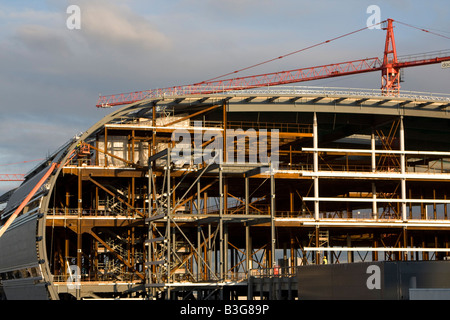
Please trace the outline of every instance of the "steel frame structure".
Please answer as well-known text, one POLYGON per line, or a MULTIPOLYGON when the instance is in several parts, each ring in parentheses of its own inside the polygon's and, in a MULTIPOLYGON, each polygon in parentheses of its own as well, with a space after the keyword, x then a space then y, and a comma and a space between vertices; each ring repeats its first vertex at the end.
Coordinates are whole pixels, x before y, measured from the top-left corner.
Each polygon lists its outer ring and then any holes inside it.
POLYGON ((296 299, 295 271, 298 265, 322 263, 325 255, 329 263, 386 260, 442 260, 448 255, 450 222, 448 217, 450 165, 448 98, 430 95, 397 97, 354 94, 303 91, 297 88, 257 90, 205 95, 185 95, 140 101, 113 112, 84 133, 70 141, 28 175, 23 185, 10 195, 1 216, 3 234, 0 238, 0 273, 6 297, 13 298, 19 284, 35 298, 65 299, 69 298, 222 299, 296 299), (262 140, 250 145, 249 135, 242 146, 236 137, 251 132, 259 136, 277 133, 279 166, 275 168, 269 161, 248 161, 262 140), (173 160, 173 150, 177 148, 171 134, 178 130, 192 134, 190 160, 182 164, 173 160), (214 155, 219 162, 194 161, 215 142, 223 148, 214 155), (13 262, 21 244, 30 250, 29 261, 13 262), (24 227, 36 231, 33 238, 23 239, 24 227), (246 155, 241 162, 233 161, 239 150, 246 155), (223 139, 217 141, 206 133, 219 132, 223 139), (200 133, 203 140, 196 140, 195 133, 200 133))

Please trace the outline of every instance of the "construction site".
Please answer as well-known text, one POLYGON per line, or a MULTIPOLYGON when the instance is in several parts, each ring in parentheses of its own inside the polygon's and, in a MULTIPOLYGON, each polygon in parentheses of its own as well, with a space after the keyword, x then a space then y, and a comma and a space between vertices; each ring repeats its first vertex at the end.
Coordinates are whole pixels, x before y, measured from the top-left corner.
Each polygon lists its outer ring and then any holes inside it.
POLYGON ((398 60, 395 44, 392 19, 382 22, 386 33, 384 56, 263 75, 200 83, 195 85, 100 97, 97 108, 116 108, 86 131, 70 140, 27 174, 19 187, 1 196, 0 267, 0 296, 5 299, 89 299, 210 300, 302 300, 301 279, 302 268, 361 263, 446 261, 450 255, 449 221, 450 187, 450 94, 400 91, 401 72, 404 68, 450 61, 450 50, 398 60), (357 74, 367 72, 381 72, 381 89, 353 89, 295 86, 298 82, 357 74))

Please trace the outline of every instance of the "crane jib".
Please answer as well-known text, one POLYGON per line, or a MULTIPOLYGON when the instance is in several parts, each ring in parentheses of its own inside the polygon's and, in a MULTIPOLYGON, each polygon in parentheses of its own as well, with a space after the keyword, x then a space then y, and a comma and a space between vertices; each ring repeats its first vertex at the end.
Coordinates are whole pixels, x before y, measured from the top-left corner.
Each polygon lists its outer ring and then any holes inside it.
MULTIPOLYGON (((273 86, 308 81, 375 71, 382 71, 382 94, 388 95, 393 94, 398 94, 400 89, 400 69, 402 68, 432 64, 441 63, 442 68, 450 68, 450 51, 446 50, 397 58, 394 36, 393 19, 387 19, 386 36, 384 55, 383 59, 377 58, 369 58, 300 69, 285 71, 221 80, 211 80, 185 86, 177 86, 161 89, 156 89, 103 96, 99 97, 96 106, 102 108, 133 103, 141 100, 161 97, 165 96, 218 93, 235 90, 241 90, 257 88, 265 86, 273 86)), ((267 61, 268 62, 285 56, 281 56, 267 61)), ((249 69, 251 67, 240 69, 242 70, 249 69)), ((293 53, 306 50, 306 48, 293 53)))

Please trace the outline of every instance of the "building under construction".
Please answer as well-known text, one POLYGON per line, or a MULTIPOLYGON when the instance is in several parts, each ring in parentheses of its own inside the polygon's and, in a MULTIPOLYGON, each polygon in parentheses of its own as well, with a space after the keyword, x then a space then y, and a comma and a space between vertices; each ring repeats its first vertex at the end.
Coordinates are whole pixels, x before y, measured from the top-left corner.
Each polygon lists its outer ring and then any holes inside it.
POLYGON ((164 299, 299 299, 296 276, 301 266, 376 261, 445 260, 450 251, 448 206, 450 202, 450 96, 408 92, 391 94, 372 90, 267 86, 262 88, 202 92, 177 91, 131 102, 107 115, 85 132, 69 141, 28 174, 18 188, 2 196, 0 251, 0 292, 6 299, 127 298, 164 299))

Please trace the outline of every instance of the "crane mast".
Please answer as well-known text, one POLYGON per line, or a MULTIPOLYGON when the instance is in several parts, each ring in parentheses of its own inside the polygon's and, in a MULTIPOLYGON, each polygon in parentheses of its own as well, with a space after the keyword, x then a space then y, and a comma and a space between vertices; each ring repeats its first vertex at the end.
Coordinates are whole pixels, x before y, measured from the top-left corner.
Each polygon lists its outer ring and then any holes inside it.
POLYGON ((381 87, 381 91, 383 95, 395 95, 399 93, 400 89, 400 68, 396 65, 398 64, 397 53, 393 28, 392 19, 387 19, 387 27, 383 30, 387 30, 386 35, 385 47, 384 52, 382 69, 381 87))

